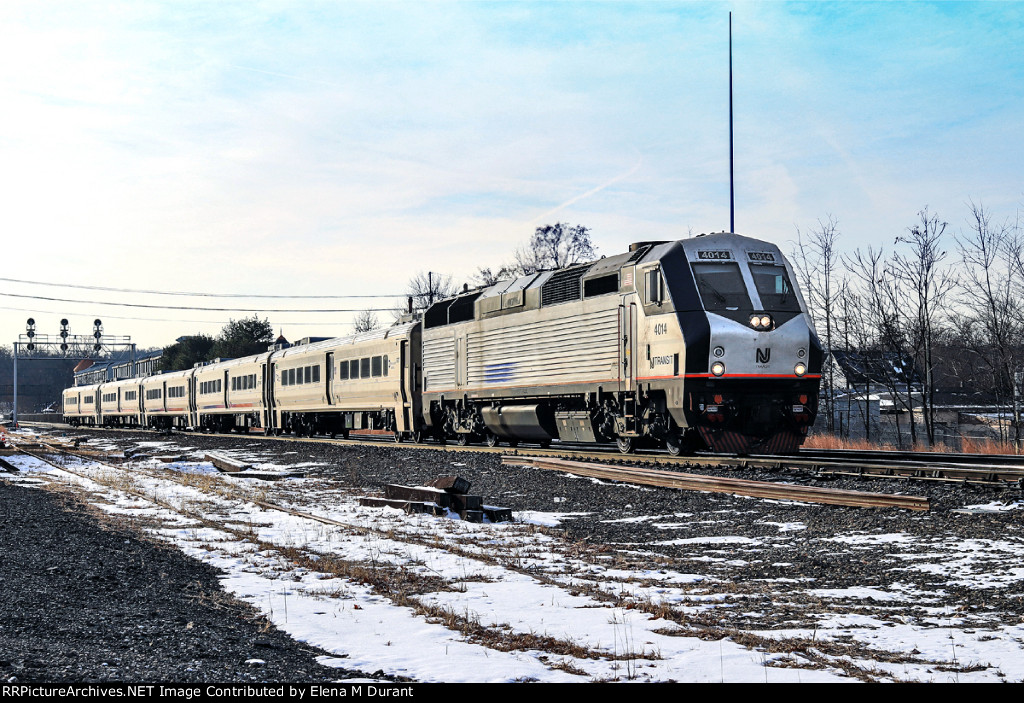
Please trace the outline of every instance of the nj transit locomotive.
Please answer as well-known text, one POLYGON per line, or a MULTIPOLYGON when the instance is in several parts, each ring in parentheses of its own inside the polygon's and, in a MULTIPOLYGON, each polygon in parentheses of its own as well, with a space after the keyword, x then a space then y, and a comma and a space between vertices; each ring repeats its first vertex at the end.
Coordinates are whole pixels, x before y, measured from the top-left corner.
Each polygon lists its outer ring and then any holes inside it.
POLYGON ((433 304, 419 320, 364 334, 318 342, 143 379, 69 389, 65 394, 65 416, 72 422, 336 435, 359 429, 389 429, 398 440, 428 436, 440 441, 499 443, 569 441, 617 443, 621 451, 630 452, 639 444, 663 444, 672 453, 705 449, 721 452, 795 452, 816 416, 822 352, 789 264, 777 246, 727 232, 673 242, 639 242, 626 253, 554 271, 540 272, 465 293, 433 304))

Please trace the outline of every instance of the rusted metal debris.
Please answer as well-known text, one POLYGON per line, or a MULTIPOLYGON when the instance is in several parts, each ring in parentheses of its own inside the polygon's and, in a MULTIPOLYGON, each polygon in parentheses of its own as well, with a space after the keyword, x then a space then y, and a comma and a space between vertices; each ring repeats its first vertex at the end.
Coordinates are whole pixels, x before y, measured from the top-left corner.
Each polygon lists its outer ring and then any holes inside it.
POLYGON ((484 505, 482 496, 468 494, 471 484, 463 478, 455 476, 447 476, 431 480, 428 485, 414 487, 395 484, 386 484, 383 498, 365 497, 359 499, 359 504, 368 507, 393 507, 402 509, 409 513, 423 513, 435 515, 445 515, 450 511, 459 514, 460 518, 469 522, 482 522, 485 517, 492 522, 512 521, 512 509, 484 505))
POLYGON ((634 467, 624 467, 543 457, 506 456, 501 457, 504 465, 522 465, 571 473, 577 475, 645 485, 773 499, 788 500, 855 507, 894 507, 927 512, 930 506, 927 498, 914 496, 883 494, 710 476, 634 467))

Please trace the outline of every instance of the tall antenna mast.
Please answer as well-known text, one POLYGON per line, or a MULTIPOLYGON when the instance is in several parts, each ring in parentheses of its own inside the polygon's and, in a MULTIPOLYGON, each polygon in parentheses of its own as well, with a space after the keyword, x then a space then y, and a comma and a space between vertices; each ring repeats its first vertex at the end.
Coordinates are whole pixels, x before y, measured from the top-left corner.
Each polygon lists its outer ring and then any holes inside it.
POLYGON ((730 11, 729 16, 729 148, 730 170, 730 232, 735 232, 734 180, 734 158, 733 135, 733 95, 732 42, 732 14, 730 11))

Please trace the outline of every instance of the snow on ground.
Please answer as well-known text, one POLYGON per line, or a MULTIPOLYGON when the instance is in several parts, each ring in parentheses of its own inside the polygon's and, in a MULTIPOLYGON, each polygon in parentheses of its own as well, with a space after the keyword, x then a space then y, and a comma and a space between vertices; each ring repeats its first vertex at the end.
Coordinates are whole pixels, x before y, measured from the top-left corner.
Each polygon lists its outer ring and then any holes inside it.
MULTIPOLYGON (((224 589, 261 610, 279 628, 334 655, 329 664, 410 677, 419 681, 474 682, 541 681, 821 682, 857 680, 842 670, 847 662, 879 678, 900 681, 991 681, 1024 679, 1024 625, 1012 624, 981 631, 947 607, 929 607, 930 597, 899 581, 899 574, 917 570, 943 574, 953 585, 967 581, 977 588, 1000 588, 1024 580, 1024 568, 1017 568, 1024 546, 1011 540, 963 540, 959 545, 930 545, 907 534, 846 535, 820 542, 826 550, 888 544, 894 551, 891 583, 843 589, 822 589, 788 578, 764 585, 791 596, 797 590, 816 606, 814 628, 756 630, 711 638, 654 614, 659 604, 697 618, 711 616, 719 609, 745 607, 713 573, 700 573, 699 563, 713 564, 715 557, 698 557, 689 562, 696 572, 625 569, 587 559, 535 525, 556 525, 573 513, 520 513, 512 524, 479 524, 358 506, 353 496, 319 478, 256 484, 218 473, 200 459, 166 464, 139 459, 133 474, 86 460, 66 458, 65 471, 20 454, 9 458, 23 472, 9 481, 57 480, 81 489, 86 498, 111 514, 132 517, 159 538, 222 570, 224 589), (771 651, 756 642, 809 640, 826 645, 860 644, 860 652, 897 653, 905 657, 823 654, 813 661, 799 652, 771 651), (257 505, 255 499, 287 504, 338 523, 328 524, 257 505), (410 579, 406 597, 389 596, 388 579, 410 579), (899 605, 911 600, 926 610, 926 617, 909 617, 899 605), (624 597, 653 607, 623 607, 624 597), (705 593, 693 593, 693 584, 709 587, 705 593), (858 608, 834 606, 854 600, 858 608), (996 559, 1003 568, 986 570, 996 559)), ((806 528, 802 523, 774 522, 778 535, 762 540, 723 534, 716 537, 675 540, 674 544, 720 545, 755 551, 773 540, 795 538, 806 528)), ((688 517, 680 514, 639 517, 653 523, 688 517)), ((160 450, 161 442, 143 443, 160 450)))

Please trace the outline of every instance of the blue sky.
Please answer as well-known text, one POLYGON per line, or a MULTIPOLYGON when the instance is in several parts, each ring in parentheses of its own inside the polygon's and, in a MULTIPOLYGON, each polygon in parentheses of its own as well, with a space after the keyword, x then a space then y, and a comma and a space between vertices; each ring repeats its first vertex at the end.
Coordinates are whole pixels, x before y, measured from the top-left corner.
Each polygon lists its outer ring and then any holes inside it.
MULTIPOLYGON (((783 247, 827 214, 838 219, 845 247, 890 245, 925 205, 948 221, 953 232, 964 226, 967 199, 983 202, 1000 217, 1013 216, 1024 201, 1022 118, 1024 114, 1024 3, 813 3, 137 2, 6 2, 0 5, 0 156, 6 277, 29 280, 159 290, 308 295, 399 293, 416 272, 430 270, 467 280, 478 266, 498 266, 541 224, 564 221, 590 226, 600 254, 623 252, 631 241, 675 238, 728 228, 728 12, 734 11, 737 232, 778 242, 783 247)), ((163 345, 182 333, 215 332, 234 312, 173 312, 3 297, 0 344, 13 341, 30 314, 50 333, 64 315, 84 334, 94 317, 105 318, 108 333, 130 335, 142 345, 163 345)), ((345 333, 351 314, 266 313, 291 338, 345 333)), ((179 305, 191 299, 115 295, 4 282, 0 293, 179 305)), ((196 306, 365 307, 368 301, 235 301, 194 299, 196 306)))

